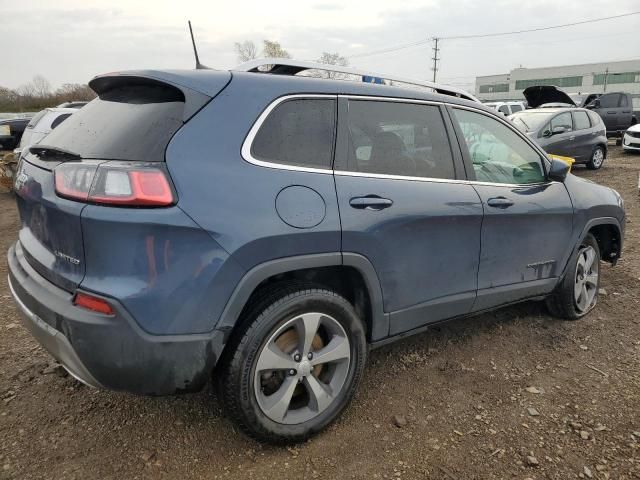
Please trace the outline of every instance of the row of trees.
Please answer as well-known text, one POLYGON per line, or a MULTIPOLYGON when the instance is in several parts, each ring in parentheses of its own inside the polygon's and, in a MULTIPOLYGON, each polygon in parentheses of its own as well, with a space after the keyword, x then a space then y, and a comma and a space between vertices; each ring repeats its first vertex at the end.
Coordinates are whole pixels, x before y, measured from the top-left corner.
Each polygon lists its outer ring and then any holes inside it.
POLYGON ((95 93, 86 84, 65 84, 54 90, 47 79, 40 75, 36 75, 32 80, 16 89, 9 89, 0 86, 0 111, 5 112, 30 112, 42 110, 43 108, 52 107, 68 101, 87 101, 91 100, 95 97, 95 93))
MULTIPOLYGON (((257 46, 251 41, 247 40, 242 42, 235 42, 235 50, 239 61, 244 62, 259 58, 291 58, 289 52, 282 47, 279 42, 267 40, 263 40, 263 47, 262 52, 259 52, 257 46)), ((324 64, 342 66, 348 66, 348 60, 338 53, 323 52, 321 56, 316 61, 324 64)), ((327 78, 343 78, 343 75, 332 72, 324 72, 312 72, 312 76, 319 76, 327 78)))

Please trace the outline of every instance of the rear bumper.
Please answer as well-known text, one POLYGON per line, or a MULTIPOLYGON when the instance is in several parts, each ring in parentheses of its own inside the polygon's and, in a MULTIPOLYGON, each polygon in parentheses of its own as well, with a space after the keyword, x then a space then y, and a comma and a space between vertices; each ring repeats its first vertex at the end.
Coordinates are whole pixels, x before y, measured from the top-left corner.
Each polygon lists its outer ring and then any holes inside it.
POLYGON ((59 288, 38 274, 25 260, 19 241, 8 251, 9 279, 10 289, 21 312, 24 324, 43 347, 67 369, 72 376, 91 386, 148 395, 162 395, 199 390, 207 382, 224 346, 224 335, 222 331, 215 330, 209 333, 193 335, 152 335, 142 330, 121 304, 109 298, 104 298, 114 307, 115 315, 108 316, 75 307, 72 303, 73 294, 59 288))

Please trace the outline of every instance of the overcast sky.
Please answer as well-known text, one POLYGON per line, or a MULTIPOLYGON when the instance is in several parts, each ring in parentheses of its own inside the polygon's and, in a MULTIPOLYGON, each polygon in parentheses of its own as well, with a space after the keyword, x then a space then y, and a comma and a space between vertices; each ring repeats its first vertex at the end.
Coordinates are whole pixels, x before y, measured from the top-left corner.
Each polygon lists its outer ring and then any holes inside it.
MULTIPOLYGON (((235 41, 252 40, 259 45, 264 38, 279 41, 296 59, 315 60, 324 50, 349 56, 433 37, 517 30, 579 21, 640 10, 640 0, 404 0, 395 2, 375 0, 272 0, 268 1, 160 0, 60 0, 47 2, 34 0, 0 0, 2 23, 0 29, 0 86, 16 88, 38 74, 45 76, 55 88, 63 83, 84 83, 97 74, 126 69, 151 68, 192 68, 194 64, 186 21, 192 19, 202 62, 214 68, 229 68, 238 63, 233 47, 235 41)), ((442 41, 439 81, 470 87, 476 75, 504 73, 517 66, 538 67, 640 58, 640 15, 545 32, 484 39, 442 41)), ((353 66, 420 79, 431 79, 431 47, 430 43, 388 54, 350 59, 353 66)))

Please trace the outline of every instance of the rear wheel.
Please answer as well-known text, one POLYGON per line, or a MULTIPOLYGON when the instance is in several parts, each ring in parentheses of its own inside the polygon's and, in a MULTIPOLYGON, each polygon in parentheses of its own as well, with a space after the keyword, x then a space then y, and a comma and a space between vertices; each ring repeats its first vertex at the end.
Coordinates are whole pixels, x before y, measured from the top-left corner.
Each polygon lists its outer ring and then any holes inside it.
POLYGON ((599 169, 602 165, 605 159, 605 152, 603 146, 597 145, 599 146, 594 147, 590 160, 587 164, 587 168, 594 170, 599 169))
POLYGON ((600 252, 596 239, 589 233, 573 257, 570 266, 564 279, 554 294, 547 299, 547 305, 551 313, 555 316, 570 320, 578 319, 590 312, 595 306, 598 300, 600 252))
POLYGON ((302 441, 324 428, 340 414, 352 398, 363 371, 366 357, 366 342, 364 329, 351 304, 337 293, 315 286, 296 286, 279 288, 251 308, 244 320, 244 328, 232 351, 222 367, 222 396, 227 411, 245 432, 256 439, 273 443, 288 443, 302 441))

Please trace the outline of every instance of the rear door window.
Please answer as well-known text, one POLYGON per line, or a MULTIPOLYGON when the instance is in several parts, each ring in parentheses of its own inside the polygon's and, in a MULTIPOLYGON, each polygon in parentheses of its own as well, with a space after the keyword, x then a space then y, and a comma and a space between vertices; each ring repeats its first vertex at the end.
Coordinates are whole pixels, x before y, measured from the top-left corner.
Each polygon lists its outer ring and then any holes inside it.
POLYGON ((600 103, 600 108, 617 108, 620 100, 620 94, 605 94, 599 97, 600 103))
POLYGON ((452 153, 440 108, 436 106, 386 101, 349 100, 348 112, 349 154, 347 169, 351 171, 375 174, 432 178, 455 179, 455 172, 452 153))
POLYGON ((522 110, 522 107, 520 105, 514 104, 516 105, 511 105, 512 112, 514 113, 522 110))
POLYGON ((275 107, 263 123, 255 137, 251 147, 251 156, 257 160, 294 166, 327 169, 331 169, 334 145, 336 109, 336 100, 332 98, 304 98, 287 100, 275 107))
POLYGON ((574 111, 573 114, 574 122, 575 126, 575 130, 587 129, 591 127, 591 125, 587 113, 583 111, 574 111))

